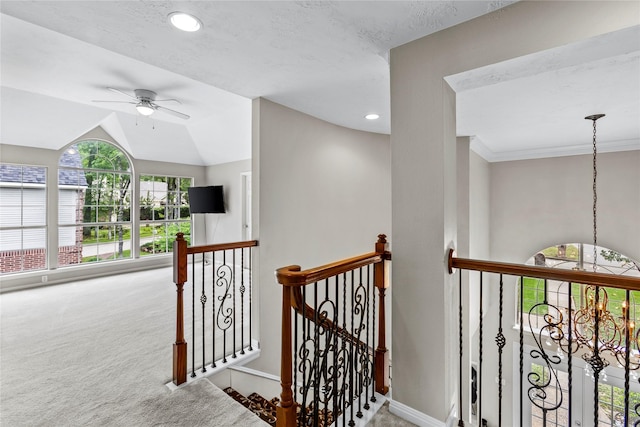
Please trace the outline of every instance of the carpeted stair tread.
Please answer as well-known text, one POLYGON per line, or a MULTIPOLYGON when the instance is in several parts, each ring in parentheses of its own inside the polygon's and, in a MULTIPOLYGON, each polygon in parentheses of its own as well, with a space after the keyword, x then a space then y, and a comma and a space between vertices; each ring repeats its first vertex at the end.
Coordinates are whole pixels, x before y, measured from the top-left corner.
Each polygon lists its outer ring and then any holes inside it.
MULTIPOLYGON (((264 421, 271 425, 275 426, 276 422, 276 409, 279 402, 279 398, 275 397, 269 401, 257 393, 253 393, 246 397, 231 387, 228 387, 223 390, 238 402, 257 415, 264 421)), ((319 414, 318 427, 322 427, 330 425, 333 421, 333 415, 331 411, 326 411, 320 410, 319 414)), ((313 403, 307 407, 307 417, 313 416, 313 403)), ((298 403, 297 408, 297 413, 300 414, 301 407, 298 403)))
POLYGON ((270 425, 275 426, 276 424, 276 406, 270 401, 261 396, 256 393, 252 393, 248 398, 244 396, 231 387, 224 388, 224 390, 227 394, 240 403, 270 425))

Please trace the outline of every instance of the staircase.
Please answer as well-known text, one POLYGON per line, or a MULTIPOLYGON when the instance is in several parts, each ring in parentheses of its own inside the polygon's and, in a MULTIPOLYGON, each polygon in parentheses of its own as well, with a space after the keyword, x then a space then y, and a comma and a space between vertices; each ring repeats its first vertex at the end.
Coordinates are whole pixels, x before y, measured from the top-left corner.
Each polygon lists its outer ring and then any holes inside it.
MULTIPOLYGON (((270 400, 267 399, 257 393, 252 393, 246 397, 231 387, 228 387, 223 390, 225 392, 235 400, 240 403, 268 424, 274 426, 276 425, 276 408, 279 402, 279 398, 275 397, 270 400)), ((333 415, 330 410, 325 413, 321 410, 318 415, 318 427, 330 426, 333 422, 333 415)), ((307 413, 312 414, 314 410, 312 405, 307 408, 307 413)), ((300 407, 298 404, 296 412, 300 413, 300 407)))

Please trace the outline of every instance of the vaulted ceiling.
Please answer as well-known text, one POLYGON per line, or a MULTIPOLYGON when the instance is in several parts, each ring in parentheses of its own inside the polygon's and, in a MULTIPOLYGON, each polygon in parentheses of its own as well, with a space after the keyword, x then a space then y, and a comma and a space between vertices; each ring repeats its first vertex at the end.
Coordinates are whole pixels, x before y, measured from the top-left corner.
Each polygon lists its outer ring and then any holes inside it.
MULTIPOLYGON (((212 165, 251 157, 251 99, 262 96, 292 108, 342 126, 379 133, 390 133, 388 51, 394 47, 508 5, 513 1, 383 1, 349 2, 309 1, 284 2, 152 1, 1 1, 1 143, 58 149, 97 126, 101 126, 136 158, 201 165, 212 165), (188 121, 157 111, 150 117, 139 116, 131 104, 96 103, 92 100, 129 100, 105 88, 112 87, 131 93, 139 88, 157 91, 158 97, 179 99, 162 105, 191 115, 188 121), (204 28, 196 33, 182 33, 167 24, 167 15, 176 10, 191 12, 203 20, 204 28), (366 121, 363 116, 372 111, 381 115, 378 121, 366 121)), ((475 149, 491 161, 587 152, 590 135, 582 117, 599 112, 608 113, 600 126, 603 143, 609 150, 640 149, 640 26, 592 40, 450 77, 449 82, 458 94, 458 135, 473 135, 475 149)))

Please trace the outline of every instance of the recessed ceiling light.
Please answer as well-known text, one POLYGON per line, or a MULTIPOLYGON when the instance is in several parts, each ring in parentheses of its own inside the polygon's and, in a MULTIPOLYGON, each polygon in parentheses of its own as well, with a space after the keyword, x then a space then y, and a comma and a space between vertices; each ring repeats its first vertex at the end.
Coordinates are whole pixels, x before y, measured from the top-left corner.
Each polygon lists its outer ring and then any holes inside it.
POLYGON ((368 120, 375 120, 379 118, 380 116, 378 114, 372 113, 370 114, 368 114, 364 117, 368 120))
POLYGON ((194 32, 199 30, 202 26, 202 22, 196 17, 186 13, 182 12, 172 12, 169 16, 169 20, 172 25, 177 28, 183 31, 190 32, 194 32))

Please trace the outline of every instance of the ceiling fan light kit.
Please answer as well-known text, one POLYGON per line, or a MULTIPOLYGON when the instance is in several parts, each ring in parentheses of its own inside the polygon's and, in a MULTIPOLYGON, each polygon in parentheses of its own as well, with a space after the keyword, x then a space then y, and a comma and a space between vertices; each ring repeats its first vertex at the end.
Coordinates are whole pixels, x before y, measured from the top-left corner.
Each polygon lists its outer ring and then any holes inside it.
POLYGON ((157 104, 157 102, 163 102, 172 101, 181 104, 177 99, 166 99, 156 100, 156 92, 145 89, 135 89, 133 95, 118 89, 109 87, 107 89, 130 98, 130 101, 118 101, 94 100, 94 102, 110 102, 134 104, 138 113, 144 116, 150 116, 156 111, 166 112, 167 113, 186 120, 190 118, 190 116, 181 112, 170 109, 157 104))

